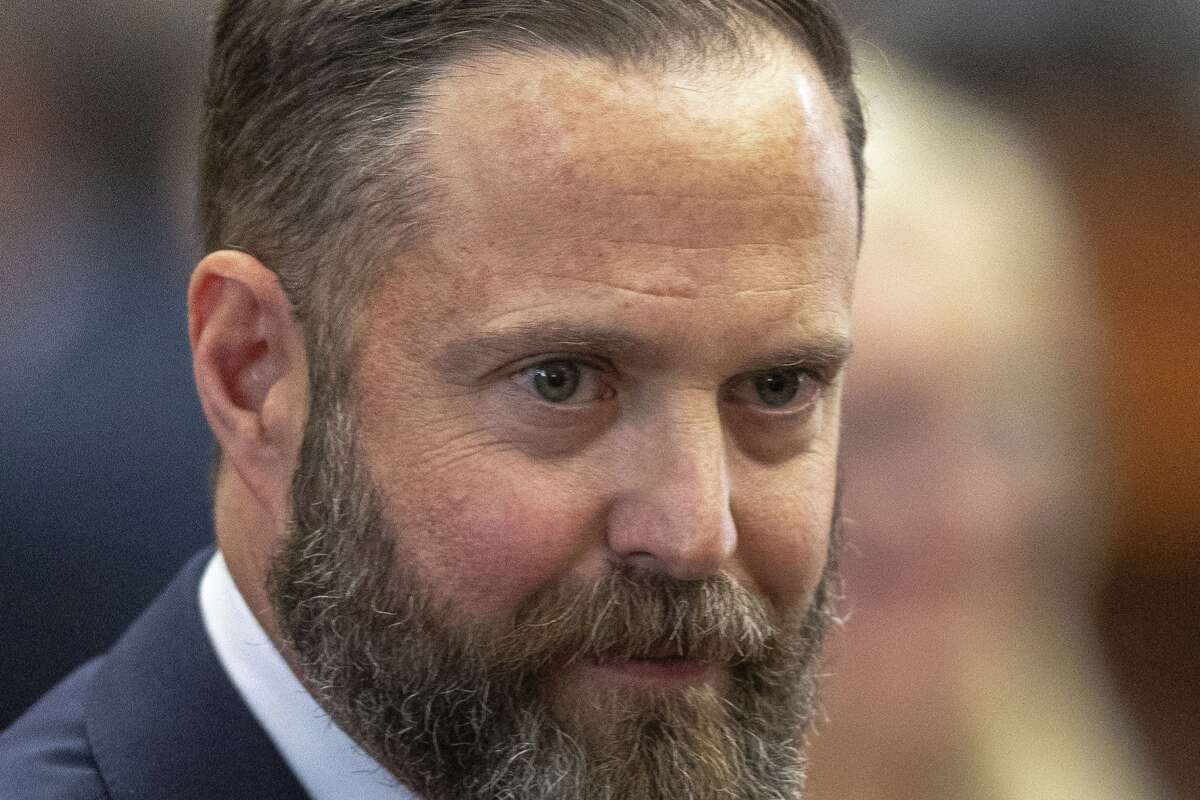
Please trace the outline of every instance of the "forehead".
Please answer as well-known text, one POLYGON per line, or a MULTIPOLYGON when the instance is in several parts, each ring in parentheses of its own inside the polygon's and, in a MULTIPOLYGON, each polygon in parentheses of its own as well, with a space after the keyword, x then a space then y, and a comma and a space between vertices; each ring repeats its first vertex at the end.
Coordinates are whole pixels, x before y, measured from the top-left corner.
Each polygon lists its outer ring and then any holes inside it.
MULTIPOLYGON (((758 58, 679 71, 619 69, 598 61, 547 54, 492 54, 453 67, 435 82, 423 126, 427 166, 432 175, 433 221, 424 259, 435 263, 443 291, 454 284, 483 303, 522 296, 527 301, 603 289, 656 298, 715 300, 759 295, 825 312, 840 312, 848 304, 857 244, 857 206, 851 162, 836 103, 810 57, 787 46, 764 47, 758 58)), ((494 317, 513 310, 496 307, 494 317)))

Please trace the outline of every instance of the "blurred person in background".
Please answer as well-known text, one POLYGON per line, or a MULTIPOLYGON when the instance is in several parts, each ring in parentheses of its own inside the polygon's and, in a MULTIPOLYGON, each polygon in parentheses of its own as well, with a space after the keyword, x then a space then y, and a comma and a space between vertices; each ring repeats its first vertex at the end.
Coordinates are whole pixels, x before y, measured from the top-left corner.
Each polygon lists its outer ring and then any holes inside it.
POLYGON ((811 797, 817 800, 962 800, 1138 800, 1162 796, 1114 696, 1098 651, 1091 612, 1094 579, 1106 541, 1105 470, 1098 426, 1095 362, 1105 336, 1095 322, 1070 211, 1019 132, 1003 118, 877 53, 858 59, 873 138, 868 145, 868 213, 855 315, 856 355, 847 386, 843 457, 846 482, 848 623, 830 648, 824 722, 815 738, 811 797))

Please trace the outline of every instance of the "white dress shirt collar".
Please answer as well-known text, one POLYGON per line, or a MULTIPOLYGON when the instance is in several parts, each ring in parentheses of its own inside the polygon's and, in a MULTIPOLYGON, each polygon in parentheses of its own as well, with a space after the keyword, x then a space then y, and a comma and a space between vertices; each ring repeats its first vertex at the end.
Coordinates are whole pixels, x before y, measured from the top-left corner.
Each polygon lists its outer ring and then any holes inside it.
POLYGON ((246 604, 232 578, 220 551, 207 564, 199 589, 200 608, 205 628, 218 658, 239 694, 312 800, 418 800, 334 724, 297 679, 246 604))

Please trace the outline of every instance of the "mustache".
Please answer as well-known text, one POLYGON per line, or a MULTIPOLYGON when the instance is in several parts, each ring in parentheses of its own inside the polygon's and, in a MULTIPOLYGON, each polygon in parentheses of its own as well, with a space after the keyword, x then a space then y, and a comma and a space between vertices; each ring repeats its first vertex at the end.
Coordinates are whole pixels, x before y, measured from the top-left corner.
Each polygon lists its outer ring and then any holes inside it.
POLYGON ((682 581, 661 573, 614 563, 604 576, 588 585, 561 581, 536 593, 520 605, 507 624, 472 643, 490 668, 506 671, 536 671, 552 666, 559 668, 577 663, 672 657, 736 666, 765 660, 781 634, 766 603, 730 576, 718 573, 700 580, 682 581))

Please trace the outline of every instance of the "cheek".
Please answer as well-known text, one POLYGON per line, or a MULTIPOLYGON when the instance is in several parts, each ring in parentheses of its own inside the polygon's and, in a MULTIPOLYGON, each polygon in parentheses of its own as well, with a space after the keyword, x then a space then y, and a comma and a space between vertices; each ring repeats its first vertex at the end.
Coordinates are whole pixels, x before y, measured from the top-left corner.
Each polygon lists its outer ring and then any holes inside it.
POLYGON ((441 598, 453 598, 453 607, 472 618, 483 619, 505 615, 536 590, 560 580, 580 568, 589 555, 599 553, 602 540, 599 524, 601 501, 588 502, 588 495, 568 481, 551 479, 514 463, 505 468, 490 463, 485 470, 458 469, 452 478, 441 476, 423 479, 419 486, 411 482, 397 519, 408 554, 414 558, 441 598))
POLYGON ((835 488, 835 473, 832 462, 827 466, 813 465, 807 468, 789 468, 757 473, 746 484, 749 488, 735 497, 733 511, 738 531, 740 563, 758 588, 780 611, 807 608, 827 562, 835 488))

